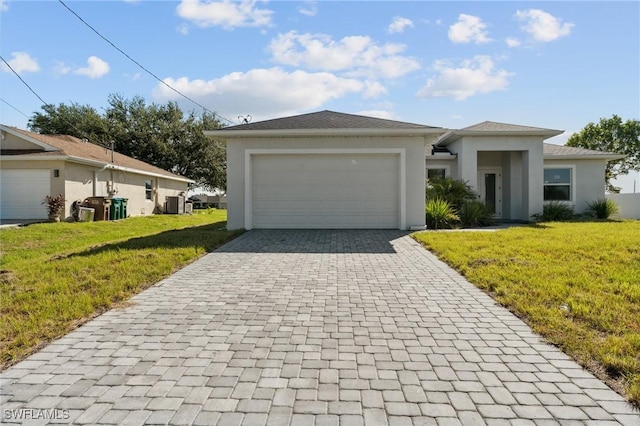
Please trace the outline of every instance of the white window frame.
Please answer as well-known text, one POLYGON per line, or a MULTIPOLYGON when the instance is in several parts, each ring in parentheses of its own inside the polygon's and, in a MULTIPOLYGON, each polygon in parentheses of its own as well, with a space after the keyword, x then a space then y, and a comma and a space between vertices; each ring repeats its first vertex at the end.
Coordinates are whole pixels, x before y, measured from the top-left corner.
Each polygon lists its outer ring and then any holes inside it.
POLYGON ((576 168, 575 164, 550 164, 543 167, 543 199, 544 203, 559 202, 568 204, 575 205, 576 199, 576 168), (554 186, 566 186, 566 184, 548 184, 544 182, 544 170, 549 169, 570 169, 570 184, 569 182, 570 190, 570 200, 544 200, 544 189, 547 185, 554 186))
POLYGON ((154 185, 153 179, 145 179, 145 200, 148 201, 153 201, 154 185), (150 182, 150 188, 147 188, 147 182, 150 182))
POLYGON ((444 170, 445 172, 445 178, 451 177, 450 176, 450 170, 451 166, 449 165, 434 164, 430 164, 425 167, 425 177, 428 181, 428 171, 431 170, 444 170))

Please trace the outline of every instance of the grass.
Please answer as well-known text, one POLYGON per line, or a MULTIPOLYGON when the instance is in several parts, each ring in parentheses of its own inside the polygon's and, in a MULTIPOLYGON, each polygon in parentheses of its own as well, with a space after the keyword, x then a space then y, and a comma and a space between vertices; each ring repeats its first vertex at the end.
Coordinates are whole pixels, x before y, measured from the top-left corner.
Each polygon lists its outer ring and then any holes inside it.
POLYGON ((239 233, 226 231, 226 211, 220 210, 202 214, 174 216, 164 215, 130 218, 119 221, 76 223, 46 223, 0 230, 2 244, 0 280, 0 368, 5 369, 86 321, 126 300, 234 237, 239 233))
POLYGON ((547 223, 535 226, 513 228, 497 232, 462 232, 458 233, 422 232, 412 235, 418 240, 480 288, 491 294, 497 301, 522 318, 535 330, 598 376, 636 405, 640 405, 640 221, 612 222, 547 223))

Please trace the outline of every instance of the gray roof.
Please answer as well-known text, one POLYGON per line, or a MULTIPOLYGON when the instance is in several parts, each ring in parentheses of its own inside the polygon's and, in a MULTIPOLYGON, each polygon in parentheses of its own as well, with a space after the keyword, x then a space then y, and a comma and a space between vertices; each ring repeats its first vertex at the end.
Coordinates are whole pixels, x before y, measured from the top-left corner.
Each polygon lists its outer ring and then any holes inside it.
POLYGON ((592 150, 581 148, 557 145, 548 143, 543 143, 543 152, 545 157, 571 157, 575 156, 586 157, 605 157, 603 156, 611 157, 611 156, 623 158, 624 156, 615 153, 592 150))
POLYGON ((486 121, 479 123, 475 124, 462 129, 460 130, 467 131, 497 132, 530 132, 549 131, 553 131, 552 129, 548 129, 544 128, 503 123, 490 121, 486 121))
POLYGON ((245 124, 228 127, 221 129, 225 131, 232 130, 290 130, 313 129, 439 129, 439 127, 429 126, 424 125, 377 118, 351 114, 341 113, 326 110, 317 112, 245 124))

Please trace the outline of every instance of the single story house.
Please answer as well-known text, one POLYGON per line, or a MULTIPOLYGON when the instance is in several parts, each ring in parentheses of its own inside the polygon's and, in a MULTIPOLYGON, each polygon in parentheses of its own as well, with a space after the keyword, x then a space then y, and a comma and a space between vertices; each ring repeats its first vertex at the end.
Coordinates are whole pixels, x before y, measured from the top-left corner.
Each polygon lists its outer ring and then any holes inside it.
POLYGON ((193 204, 193 209, 205 209, 209 208, 222 209, 226 209, 227 203, 227 199, 226 195, 222 195, 218 194, 214 195, 204 194, 197 194, 188 198, 193 204))
POLYGON ((0 217, 4 220, 47 219, 46 206, 41 204, 46 195, 55 196, 62 194, 65 199, 64 219, 71 219, 73 202, 91 197, 127 198, 127 216, 149 215, 162 210, 167 196, 175 196, 185 193, 192 180, 77 138, 65 135, 43 135, 0 124, 0 217))
POLYGON ((587 202, 604 198, 605 166, 608 161, 622 158, 615 154, 544 144, 545 140, 563 131, 525 126, 488 122, 457 130, 328 111, 312 113, 234 126, 205 133, 227 143, 228 228, 359 228, 420 229, 425 227, 425 182, 428 177, 445 176, 464 180, 477 191, 481 199, 494 205, 496 217, 503 220, 529 220, 533 214, 542 212, 545 201, 560 200, 574 205, 577 211, 585 208, 587 202))

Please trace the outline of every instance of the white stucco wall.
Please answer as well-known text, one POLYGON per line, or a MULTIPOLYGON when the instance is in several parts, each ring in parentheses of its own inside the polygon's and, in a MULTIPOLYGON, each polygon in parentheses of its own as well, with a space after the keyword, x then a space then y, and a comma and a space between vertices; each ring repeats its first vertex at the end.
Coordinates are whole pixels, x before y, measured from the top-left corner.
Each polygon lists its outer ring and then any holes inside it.
POLYGON ((331 137, 301 137, 279 138, 233 138, 227 140, 227 167, 228 229, 245 228, 245 150, 261 149, 318 150, 330 150, 359 149, 363 150, 388 149, 402 149, 404 153, 406 184, 405 188, 406 212, 406 228, 425 226, 424 203, 425 181, 425 138, 420 136, 412 137, 405 136, 401 137, 376 136, 364 137, 339 136, 331 137))
POLYGON ((542 211, 543 203, 543 138, 536 136, 465 136, 447 145, 450 151, 458 155, 457 166, 458 173, 457 178, 466 181, 476 192, 478 188, 478 167, 501 167, 503 175, 503 184, 502 197, 503 203, 502 219, 529 220, 532 215, 542 211))
POLYGON ((575 213, 583 213, 588 207, 588 203, 593 201, 605 199, 605 177, 606 161, 602 160, 550 160, 548 159, 544 161, 544 167, 573 167, 575 171, 575 175, 573 178, 573 189, 574 198, 571 203, 574 207, 575 213))

